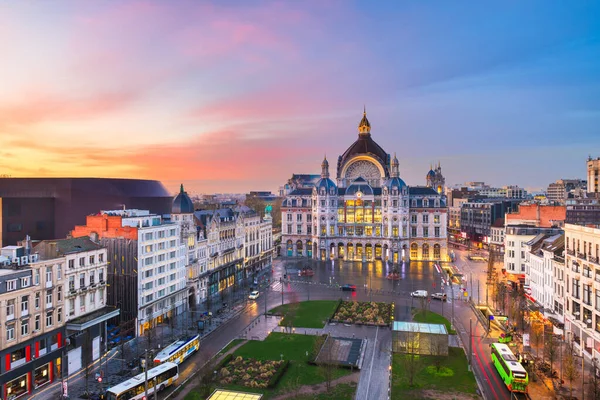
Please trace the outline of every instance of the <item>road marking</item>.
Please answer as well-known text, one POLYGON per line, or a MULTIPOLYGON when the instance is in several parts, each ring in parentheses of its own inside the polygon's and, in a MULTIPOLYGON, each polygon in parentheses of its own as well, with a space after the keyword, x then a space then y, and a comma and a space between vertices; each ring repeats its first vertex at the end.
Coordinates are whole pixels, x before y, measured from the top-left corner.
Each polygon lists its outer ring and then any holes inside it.
POLYGON ((374 358, 376 351, 377 342, 378 330, 379 327, 377 327, 376 334, 374 342, 373 352, 370 369, 369 374, 368 384, 367 389, 367 399, 368 397, 368 392, 369 394, 371 380, 374 358))

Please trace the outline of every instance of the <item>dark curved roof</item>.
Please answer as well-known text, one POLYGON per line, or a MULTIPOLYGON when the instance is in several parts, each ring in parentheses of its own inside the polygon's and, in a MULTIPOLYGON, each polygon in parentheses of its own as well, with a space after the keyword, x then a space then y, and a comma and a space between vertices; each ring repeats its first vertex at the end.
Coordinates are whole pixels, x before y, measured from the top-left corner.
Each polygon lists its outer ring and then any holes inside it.
POLYGON ((194 206, 192 201, 185 191, 183 189, 183 185, 181 185, 180 193, 174 198, 172 209, 172 213, 177 214, 189 214, 194 212, 194 206))
POLYGON ((351 185, 346 189, 345 194, 348 195, 354 195, 359 191, 365 195, 374 195, 373 189, 361 176, 353 181, 351 185))
POLYGON ((406 184, 401 178, 397 177, 393 177, 386 182, 386 186, 389 188, 396 187, 400 189, 407 186, 406 184))
POLYGON ((427 176, 432 176, 432 177, 436 175, 435 171, 431 170, 427 173, 427 176))
POLYGON ((330 189, 331 188, 337 188, 336 184, 330 179, 328 178, 322 178, 317 182, 316 187, 318 189, 325 188, 328 193, 330 189))
POLYGON ((372 156, 378 160, 382 166, 385 172, 385 176, 389 178, 389 156, 382 147, 377 144, 372 138, 371 136, 359 136, 357 140, 342 154, 338 160, 337 173, 338 178, 340 178, 341 171, 341 167, 346 164, 346 162, 356 155, 368 155, 372 156))

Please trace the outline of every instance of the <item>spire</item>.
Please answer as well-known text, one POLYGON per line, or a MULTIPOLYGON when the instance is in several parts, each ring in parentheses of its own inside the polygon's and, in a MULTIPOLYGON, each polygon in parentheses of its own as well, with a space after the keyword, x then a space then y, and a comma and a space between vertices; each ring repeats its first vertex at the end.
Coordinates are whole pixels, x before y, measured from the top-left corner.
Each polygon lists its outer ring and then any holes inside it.
POLYGON ((184 193, 184 187, 182 183, 180 186, 180 193, 184 193))
POLYGON ((321 177, 324 179, 328 179, 329 177, 329 164, 326 158, 326 154, 321 165, 322 169, 321 177))
POLYGON ((363 116, 359 124, 358 131, 359 129, 359 137, 369 137, 370 135, 370 131, 371 127, 366 115, 366 106, 364 106, 363 112, 363 116))
POLYGON ((399 163, 395 153, 394 152, 394 157, 391 164, 392 168, 391 169, 392 171, 391 176, 394 177, 398 178, 399 176, 399 163))

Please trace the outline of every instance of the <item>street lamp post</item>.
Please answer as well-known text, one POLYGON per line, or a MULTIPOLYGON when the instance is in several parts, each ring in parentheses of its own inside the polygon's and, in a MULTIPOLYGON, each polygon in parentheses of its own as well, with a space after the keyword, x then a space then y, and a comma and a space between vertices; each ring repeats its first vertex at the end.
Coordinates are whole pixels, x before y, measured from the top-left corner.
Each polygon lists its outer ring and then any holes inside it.
POLYGON ((452 304, 452 308, 451 325, 451 329, 454 329, 454 305, 455 301, 454 296, 453 285, 452 280, 450 284, 451 288, 452 304))

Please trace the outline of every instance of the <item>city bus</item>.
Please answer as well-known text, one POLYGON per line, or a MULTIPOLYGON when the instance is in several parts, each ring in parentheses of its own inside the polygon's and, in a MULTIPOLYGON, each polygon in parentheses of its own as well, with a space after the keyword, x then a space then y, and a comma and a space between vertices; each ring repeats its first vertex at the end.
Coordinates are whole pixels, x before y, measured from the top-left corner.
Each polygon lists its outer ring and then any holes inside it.
POLYGON ((155 356, 154 360, 155 366, 166 362, 170 362, 180 364, 191 355, 195 352, 199 350, 200 344, 200 338, 198 335, 177 341, 166 347, 155 356))
MULTIPOLYGON (((106 390, 105 400, 135 400, 142 399, 145 395, 145 390, 146 374, 142 373, 106 390)), ((178 379, 178 364, 166 362, 147 371, 148 395, 153 394, 156 385, 158 393, 171 385, 178 379)))
POLYGON ((512 392, 519 392, 526 393, 528 384, 528 373, 518 360, 510 349, 506 344, 498 343, 493 343, 491 346, 491 356, 493 364, 507 387, 512 392))

